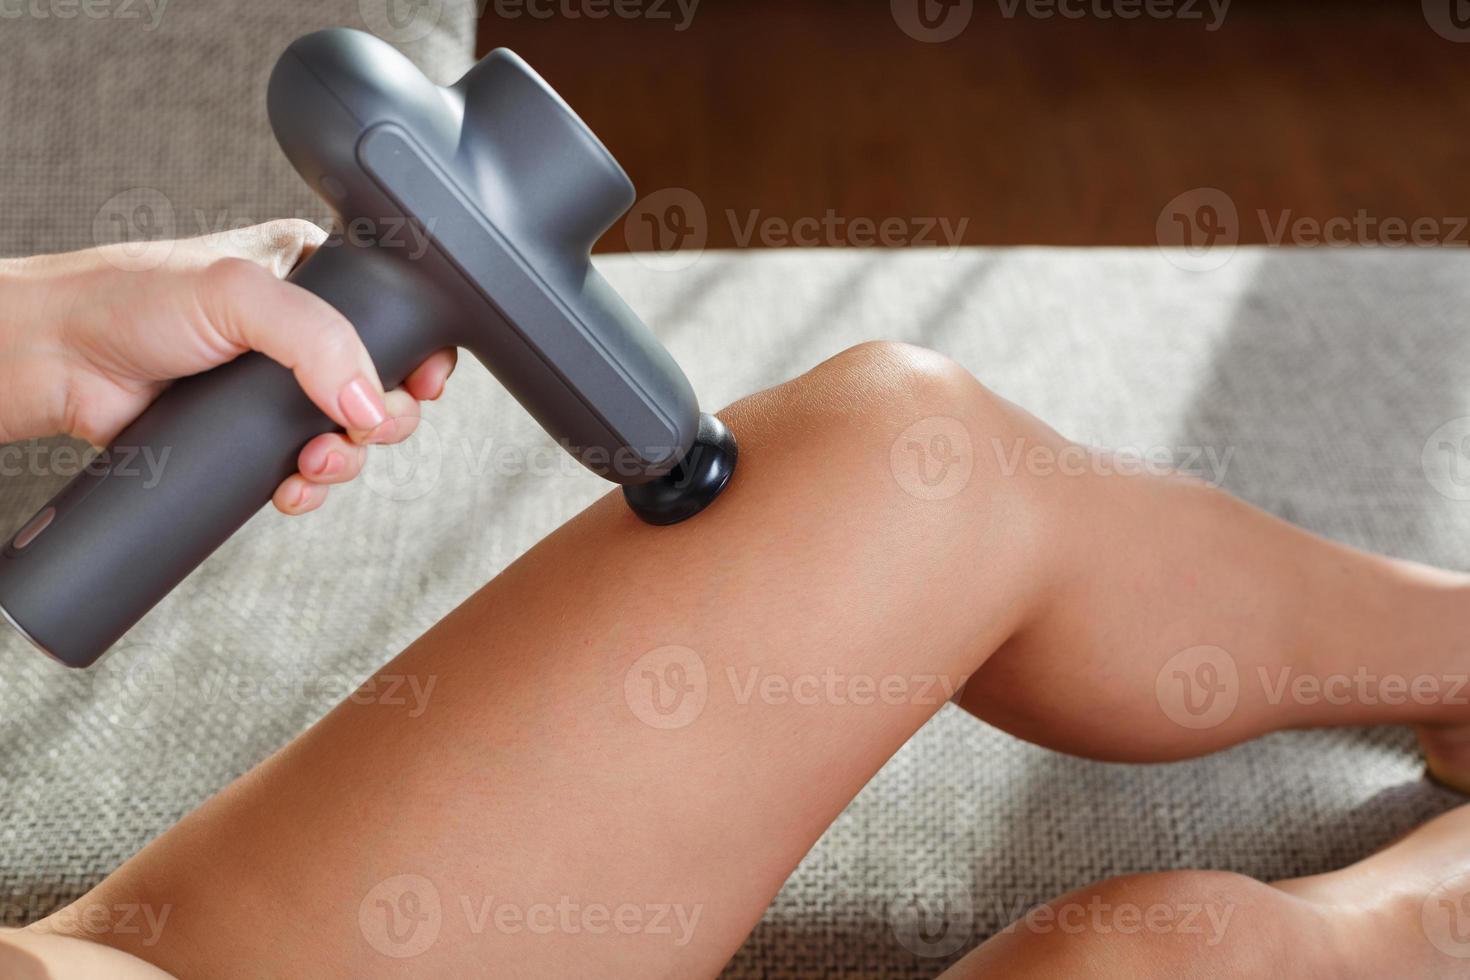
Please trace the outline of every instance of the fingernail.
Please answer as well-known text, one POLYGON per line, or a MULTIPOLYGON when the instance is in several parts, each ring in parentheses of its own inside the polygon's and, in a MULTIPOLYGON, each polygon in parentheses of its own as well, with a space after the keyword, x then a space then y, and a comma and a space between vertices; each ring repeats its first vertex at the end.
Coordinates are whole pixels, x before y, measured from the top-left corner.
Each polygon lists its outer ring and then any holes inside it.
POLYGON ((388 418, 385 404, 382 397, 368 381, 365 377, 359 376, 343 388, 338 404, 349 423, 349 428, 360 430, 374 430, 383 424, 388 418))
POLYGON ((306 505, 310 491, 310 486, 303 486, 297 491, 293 505, 293 510, 300 510, 306 505))

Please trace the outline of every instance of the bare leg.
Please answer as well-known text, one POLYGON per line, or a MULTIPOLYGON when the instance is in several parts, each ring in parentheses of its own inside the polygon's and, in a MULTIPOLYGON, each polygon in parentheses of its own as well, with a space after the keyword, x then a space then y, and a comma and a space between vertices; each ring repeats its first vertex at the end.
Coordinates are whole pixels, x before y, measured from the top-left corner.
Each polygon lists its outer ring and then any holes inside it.
POLYGON ((1172 720, 1158 682, 1181 651, 1211 643, 1227 651, 1242 678, 1258 666, 1350 671, 1396 649, 1400 671, 1445 672, 1453 662, 1453 638, 1470 620, 1462 579, 1332 546, 1180 479, 1060 477, 1024 465, 1011 472, 993 445, 1069 453, 1067 442, 936 354, 889 345, 865 345, 724 413, 742 441, 741 470, 728 496, 690 525, 651 530, 609 497, 544 541, 384 669, 435 684, 427 712, 353 700, 165 834, 81 901, 166 904, 172 912, 161 941, 145 949, 125 935, 99 937, 181 976, 399 975, 410 952, 414 975, 713 975, 731 955, 801 856, 868 778, 975 671, 964 704, 1035 741, 1094 756, 1162 759, 1202 753, 1274 728, 1329 723, 1458 721, 1466 710, 1441 704, 1351 704, 1334 711, 1252 695, 1242 680, 1230 714, 1204 729, 1172 720), (678 909, 679 921, 556 919, 547 932, 523 917, 546 906, 678 909))
POLYGON ((1189 479, 1086 475, 1072 478, 1071 513, 1062 515, 1042 607, 981 669, 961 700, 966 708, 1022 738, 1066 752, 1107 761, 1156 761, 1197 756, 1270 731, 1297 727, 1406 722, 1422 724, 1421 737, 1442 747, 1440 776, 1470 788, 1470 744, 1454 744, 1470 713, 1470 577, 1368 554, 1324 540, 1189 479))
POLYGON ((1000 976, 1020 980, 1085 976, 1102 978, 1257 977, 1324 978, 1407 976, 1423 979, 1464 977, 1470 944, 1470 806, 1440 816, 1379 853, 1337 872, 1268 884, 1227 872, 1179 871, 1121 877, 1079 889, 1036 910, 978 948, 944 975, 946 980, 1000 976))

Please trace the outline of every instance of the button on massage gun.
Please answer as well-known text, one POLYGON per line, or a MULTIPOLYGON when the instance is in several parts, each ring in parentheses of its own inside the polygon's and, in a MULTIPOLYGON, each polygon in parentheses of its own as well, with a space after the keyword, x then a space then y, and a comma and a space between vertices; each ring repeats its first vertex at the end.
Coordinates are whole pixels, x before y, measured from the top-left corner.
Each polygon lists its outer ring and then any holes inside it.
MULTIPOLYGON (((729 482, 738 455, 731 433, 714 417, 701 414, 689 382, 666 350, 590 264, 590 246, 634 202, 634 188, 615 160, 566 104, 515 54, 497 49, 449 88, 437 87, 393 47, 366 33, 337 28, 305 36, 288 47, 269 80, 268 105, 272 127, 288 159, 334 210, 344 229, 379 228, 377 239, 355 233, 321 247, 290 279, 330 303, 354 325, 390 390, 436 349, 468 348, 553 437, 587 467, 623 487, 630 508, 649 524, 672 524, 695 515, 715 499, 729 482)), ((68 666, 89 666, 269 500, 310 438, 337 427, 304 396, 290 371, 252 352, 218 369, 178 381, 0 551, 0 611, 32 642, 68 666)))

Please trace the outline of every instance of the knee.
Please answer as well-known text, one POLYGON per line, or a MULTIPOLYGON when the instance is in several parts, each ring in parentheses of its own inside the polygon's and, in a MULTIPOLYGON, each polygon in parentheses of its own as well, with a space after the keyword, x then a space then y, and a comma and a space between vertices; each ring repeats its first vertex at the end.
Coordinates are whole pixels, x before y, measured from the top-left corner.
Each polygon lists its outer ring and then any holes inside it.
POLYGON ((906 343, 869 342, 845 350, 792 381, 734 405, 728 415, 742 444, 742 466, 747 465, 746 438, 751 434, 750 470, 770 463, 787 473, 808 472, 807 484, 849 515, 866 505, 878 510, 874 519, 911 521, 914 530, 939 533, 959 521, 973 529, 978 519, 1006 527, 1013 542, 1025 541, 1028 528, 1039 530, 1047 523, 1039 519, 1054 493, 1023 464, 1025 454, 1042 445, 1054 451, 1065 442, 1037 419, 991 392, 965 368, 942 354, 906 343))
POLYGON ((910 453, 937 465, 948 459, 989 468, 993 455, 983 451, 992 439, 1044 428, 1029 416, 989 391, 963 366, 936 351, 899 342, 871 341, 849 348, 788 383, 746 401, 757 414, 779 415, 787 435, 816 434, 832 447, 853 446, 893 450, 895 458, 910 453))
POLYGON ((849 348, 826 360, 793 382, 811 409, 831 411, 850 425, 882 428, 886 422, 916 416, 937 416, 968 417, 991 406, 996 401, 969 371, 947 356, 920 346, 890 341, 870 341, 849 348))
MULTIPOLYGON (((751 520, 812 554, 844 555, 851 561, 871 561, 914 581, 960 576, 1004 597, 1011 619, 972 624, 1000 637, 1022 621, 1044 590, 1059 543, 1057 513, 1061 482, 1037 479, 1015 463, 1016 454, 1060 438, 1025 412, 988 391, 967 369, 938 353, 905 344, 878 342, 847 349, 793 380, 739 402, 722 413, 740 443, 740 462, 722 513, 739 520, 751 520)), ((969 604, 954 604, 952 617, 980 616, 969 604)))

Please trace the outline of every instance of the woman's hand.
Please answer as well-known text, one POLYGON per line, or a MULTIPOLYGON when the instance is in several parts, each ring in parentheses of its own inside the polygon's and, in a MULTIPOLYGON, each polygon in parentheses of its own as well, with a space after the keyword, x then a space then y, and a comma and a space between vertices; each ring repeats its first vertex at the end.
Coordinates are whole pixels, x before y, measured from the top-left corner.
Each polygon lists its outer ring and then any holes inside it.
POLYGON ((66 254, 0 262, 0 442, 65 433, 102 447, 145 410, 172 380, 206 371, 255 349, 292 370, 309 399, 347 432, 320 435, 305 446, 298 459, 299 471, 279 485, 272 502, 285 514, 302 514, 322 505, 329 485, 350 480, 362 469, 366 444, 401 442, 416 428, 420 401, 438 399, 457 360, 453 349, 434 354, 395 391, 385 393, 369 355, 348 321, 325 301, 283 279, 327 237, 321 229, 306 221, 284 220, 205 237, 149 246, 163 261, 139 272, 125 246, 109 246, 66 254))

